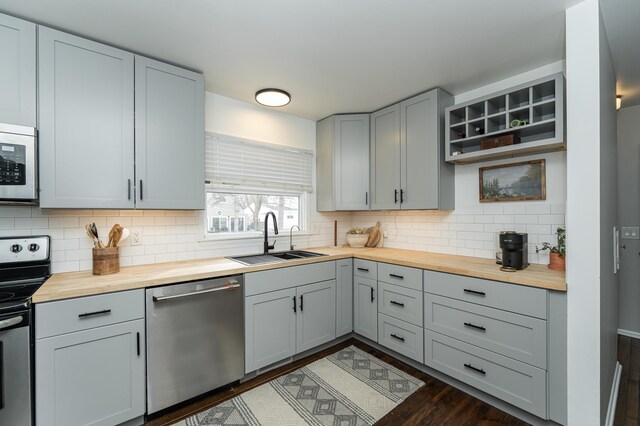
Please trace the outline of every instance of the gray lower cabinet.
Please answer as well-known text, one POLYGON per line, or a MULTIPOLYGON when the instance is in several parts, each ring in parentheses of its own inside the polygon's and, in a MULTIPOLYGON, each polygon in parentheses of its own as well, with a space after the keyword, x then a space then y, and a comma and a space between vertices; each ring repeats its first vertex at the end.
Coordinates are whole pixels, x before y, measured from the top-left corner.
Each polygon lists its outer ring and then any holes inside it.
POLYGON ((143 291, 130 291, 113 295, 95 296, 41 304, 36 304, 36 362, 36 423, 40 426, 113 425, 139 418, 145 411, 145 333, 143 291), (41 324, 54 324, 61 318, 60 326, 45 328, 41 324))
POLYGON ((136 196, 136 207, 148 209, 205 209, 204 171, 204 80, 203 75, 144 57, 135 55, 135 84, 136 196))
POLYGON ((295 287, 287 289, 252 296, 245 298, 245 372, 248 373, 295 355, 296 351, 296 319, 295 310, 297 310, 296 291, 295 287))
POLYGON ((336 316, 335 312, 336 306, 335 302, 336 298, 336 280, 330 280, 298 287, 296 293, 299 306, 299 310, 296 315, 296 353, 300 353, 335 339, 336 335, 336 316))
POLYGON ((32 23, 6 15, 0 13, 0 65, 0 123, 10 124, 31 127, 36 127, 36 25, 32 23))
POLYGON ((453 97, 440 89, 435 89, 371 114, 371 210, 404 209, 432 209, 449 210, 454 208, 454 169, 445 161, 443 147, 443 109, 453 103, 453 97))
POLYGON ((95 208, 126 209, 134 207, 133 187, 134 177, 134 55, 128 52, 41 26, 38 33, 39 71, 39 96, 40 206, 44 208, 95 208))
POLYGON ((306 265, 275 269, 245 274, 245 372, 249 373, 335 339, 336 335, 336 261, 330 261, 306 265))
POLYGON ((353 331, 353 259, 336 260, 336 337, 340 337, 353 331))
POLYGON ((378 342, 378 322, 377 293, 377 282, 371 279, 355 276, 354 279, 354 332, 374 341, 378 342))
POLYGON ((353 211, 369 209, 369 114, 353 114, 351 115, 335 115, 319 121, 316 126, 317 198, 317 211, 331 211, 342 210, 353 211))

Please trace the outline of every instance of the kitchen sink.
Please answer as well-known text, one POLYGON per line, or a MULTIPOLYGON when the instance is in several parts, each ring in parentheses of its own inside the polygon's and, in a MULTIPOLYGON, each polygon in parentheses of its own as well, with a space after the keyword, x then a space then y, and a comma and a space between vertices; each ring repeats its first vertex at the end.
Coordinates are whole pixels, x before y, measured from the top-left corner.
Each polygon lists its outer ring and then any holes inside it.
POLYGON ((294 251, 279 252, 275 252, 267 254, 261 254, 237 256, 227 257, 230 259, 246 265, 268 264, 286 261, 325 256, 326 254, 312 252, 300 250, 292 250, 294 251))

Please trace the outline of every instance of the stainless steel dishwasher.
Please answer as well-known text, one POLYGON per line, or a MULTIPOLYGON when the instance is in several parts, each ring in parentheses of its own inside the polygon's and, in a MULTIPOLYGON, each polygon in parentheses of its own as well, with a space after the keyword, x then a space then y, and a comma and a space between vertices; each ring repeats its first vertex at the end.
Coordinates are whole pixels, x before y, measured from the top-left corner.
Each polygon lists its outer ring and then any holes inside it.
POLYGON ((147 407, 150 414, 240 379, 244 374, 243 276, 233 276, 147 289, 146 293, 147 395, 147 407))

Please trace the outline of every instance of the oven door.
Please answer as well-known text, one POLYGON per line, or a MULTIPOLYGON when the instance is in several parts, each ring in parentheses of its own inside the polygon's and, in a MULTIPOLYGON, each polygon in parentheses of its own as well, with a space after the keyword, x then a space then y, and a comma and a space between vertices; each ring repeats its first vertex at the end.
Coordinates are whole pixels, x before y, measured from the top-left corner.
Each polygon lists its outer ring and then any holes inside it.
POLYGON ((29 315, 28 311, 24 311, 0 316, 0 425, 32 426, 32 411, 30 338, 29 315))
POLYGON ((0 124, 0 202, 32 202, 37 199, 36 150, 36 132, 34 128, 4 124, 0 124))

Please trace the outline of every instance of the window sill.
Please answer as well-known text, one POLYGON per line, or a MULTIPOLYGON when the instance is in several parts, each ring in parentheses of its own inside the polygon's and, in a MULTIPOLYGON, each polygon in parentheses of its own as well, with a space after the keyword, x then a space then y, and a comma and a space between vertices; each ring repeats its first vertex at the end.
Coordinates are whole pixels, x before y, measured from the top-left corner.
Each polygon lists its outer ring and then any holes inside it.
MULTIPOLYGON (((218 241, 241 240, 248 240, 263 241, 265 236, 261 235, 217 235, 207 236, 198 240, 198 242, 213 242, 218 241)), ((308 231, 303 231, 301 232, 294 232, 292 237, 303 237, 307 236, 318 235, 308 231)), ((285 231, 278 234, 278 236, 284 236, 289 237, 289 232, 285 231)), ((274 239, 274 235, 271 231, 269 234, 270 240, 274 239)))

